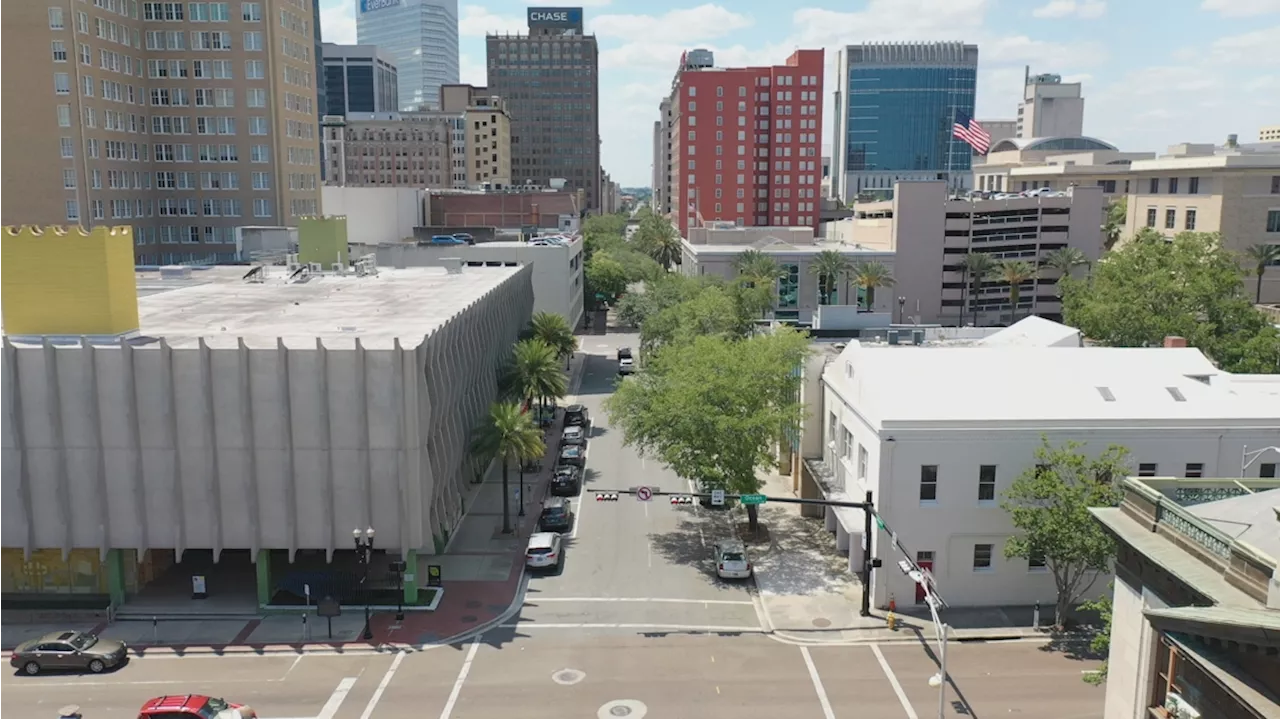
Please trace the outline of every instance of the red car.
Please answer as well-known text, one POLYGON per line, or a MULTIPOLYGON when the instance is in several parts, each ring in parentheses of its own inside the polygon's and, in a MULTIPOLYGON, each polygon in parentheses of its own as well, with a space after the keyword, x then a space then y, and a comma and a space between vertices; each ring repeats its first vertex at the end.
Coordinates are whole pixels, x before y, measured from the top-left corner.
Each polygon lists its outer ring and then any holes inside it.
POLYGON ((230 703, 223 699, 201 695, 170 695, 151 699, 141 707, 138 719, 257 719, 257 714, 248 706, 230 703))

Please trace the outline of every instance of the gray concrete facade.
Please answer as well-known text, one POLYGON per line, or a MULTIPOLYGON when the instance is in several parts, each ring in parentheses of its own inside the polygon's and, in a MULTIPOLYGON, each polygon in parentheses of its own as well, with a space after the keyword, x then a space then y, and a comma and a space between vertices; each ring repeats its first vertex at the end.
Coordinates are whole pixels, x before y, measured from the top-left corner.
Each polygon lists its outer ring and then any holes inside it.
POLYGON ((458 309, 429 324, 384 315, 381 320, 405 328, 387 343, 385 335, 343 341, 317 322, 305 322, 271 344, 250 332, 189 342, 178 331, 105 346, 85 342, 26 344, 3 340, 3 546, 26 549, 119 548, 212 549, 288 550, 348 548, 353 527, 376 527, 378 548, 434 554, 462 518, 462 489, 480 470, 467 454, 468 437, 496 394, 496 370, 529 320, 534 302, 530 266, 447 274, 438 270, 384 271, 388 278, 328 277, 295 293, 238 284, 226 290, 228 307, 244 296, 260 298, 259 313, 281 315, 310 300, 327 325, 344 322, 340 310, 381 314, 384 310, 359 304, 364 297, 391 293, 407 314, 429 317, 405 288, 426 287, 419 297, 456 296, 458 309))

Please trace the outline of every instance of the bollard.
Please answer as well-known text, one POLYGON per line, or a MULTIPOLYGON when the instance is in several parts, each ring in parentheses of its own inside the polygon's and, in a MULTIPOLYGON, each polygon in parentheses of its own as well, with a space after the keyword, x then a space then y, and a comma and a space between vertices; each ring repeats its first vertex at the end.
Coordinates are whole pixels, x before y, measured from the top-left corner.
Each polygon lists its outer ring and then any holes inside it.
POLYGON ((893 631, 897 631, 897 617, 893 611, 888 611, 886 618, 888 629, 893 631))
POLYGON ((1033 628, 1039 628, 1040 624, 1040 602, 1038 601, 1034 604, 1033 613, 1033 620, 1032 624, 1033 628))
POLYGON ((153 644, 159 644, 158 631, 158 617, 153 615, 153 644))
POLYGON ((310 637, 308 621, 308 615, 304 612, 302 615, 302 639, 304 643, 309 641, 310 637))

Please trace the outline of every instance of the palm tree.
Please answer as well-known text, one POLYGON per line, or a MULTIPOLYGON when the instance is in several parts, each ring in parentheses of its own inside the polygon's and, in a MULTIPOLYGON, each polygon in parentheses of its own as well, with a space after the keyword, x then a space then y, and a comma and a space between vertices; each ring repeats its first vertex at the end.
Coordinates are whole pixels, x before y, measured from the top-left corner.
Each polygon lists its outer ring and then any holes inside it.
POLYGON ((519 341, 513 348, 512 355, 499 381, 499 387, 506 398, 513 400, 522 400, 527 408, 536 399, 541 400, 563 397, 567 391, 567 378, 560 366, 557 350, 538 338, 519 341))
POLYGON ((1125 226, 1127 218, 1127 198, 1121 197, 1111 200, 1106 209, 1105 221, 1102 227, 1104 238, 1104 249, 1109 250, 1113 248, 1119 240, 1125 226))
MULTIPOLYGON (((983 279, 989 276, 996 264, 990 256, 982 253, 970 252, 959 262, 965 273, 965 292, 968 292, 968 285, 972 282, 971 298, 973 303, 973 325, 978 327, 978 300, 983 279)), ((962 301, 962 318, 965 301, 965 297, 962 301)))
POLYGON ((639 245, 643 251, 668 271, 675 265, 680 264, 683 250, 680 236, 672 225, 664 218, 656 216, 651 216, 641 223, 641 228, 638 232, 639 245))
POLYGON ((1016 321, 1018 305, 1020 300, 1020 287, 1021 283, 1037 276, 1037 268, 1029 263, 1017 260, 1003 260, 995 264, 988 275, 990 279, 1009 284, 1011 305, 1010 324, 1016 321))
POLYGON ((509 468, 512 460, 521 466, 528 461, 542 456, 547 451, 542 432, 534 423, 530 414, 514 402, 498 402, 491 405, 489 416, 474 432, 471 439, 471 454, 483 460, 500 459, 502 464, 503 534, 511 533, 509 498, 509 468))
POLYGON ((846 279, 854 270, 853 264, 846 258, 838 252, 833 250, 825 250, 815 255, 809 266, 809 272, 818 278, 819 292, 819 305, 830 305, 832 296, 836 291, 838 282, 842 279, 846 279))
POLYGON ((1070 277, 1072 272, 1076 267, 1089 265, 1089 261, 1082 251, 1073 247, 1063 247, 1051 251, 1045 255, 1041 265, 1056 270, 1059 274, 1059 282, 1056 288, 1057 296, 1062 297, 1061 279, 1070 277))
POLYGON ((863 289, 866 297, 866 311, 871 311, 874 306, 875 289, 882 287, 890 287, 894 285, 895 281, 886 265, 877 261, 869 261, 857 265, 852 274, 855 285, 863 289))
POLYGON ((554 349, 558 356, 566 358, 566 371, 570 360, 577 347, 577 340, 569 323, 562 315, 549 312, 539 312, 533 315, 530 326, 533 338, 538 339, 554 349))
POLYGON ((1261 304, 1261 295, 1263 276, 1269 266, 1280 264, 1280 245, 1268 244, 1257 244, 1247 248, 1245 255, 1253 264, 1253 272, 1257 278, 1257 286, 1255 300, 1255 304, 1261 304))
MULTIPOLYGON (((762 287, 768 289, 771 305, 776 295, 778 282, 787 276, 785 269, 771 257, 756 249, 748 249, 739 255, 735 263, 739 276, 739 280, 743 282, 749 287, 762 287)), ((763 317, 767 309, 761 311, 763 317)))

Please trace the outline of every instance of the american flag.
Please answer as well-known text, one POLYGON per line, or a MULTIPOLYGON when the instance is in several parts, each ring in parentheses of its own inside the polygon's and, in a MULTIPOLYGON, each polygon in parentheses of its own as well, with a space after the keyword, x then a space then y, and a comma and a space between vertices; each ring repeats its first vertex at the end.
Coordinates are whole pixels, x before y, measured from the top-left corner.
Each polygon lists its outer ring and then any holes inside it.
POLYGON ((952 133, 955 138, 960 139, 969 144, 977 153, 986 154, 990 146, 990 134, 974 119, 963 113, 958 112, 955 117, 952 133))

